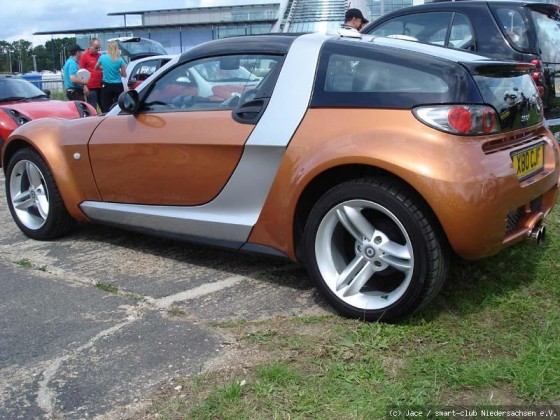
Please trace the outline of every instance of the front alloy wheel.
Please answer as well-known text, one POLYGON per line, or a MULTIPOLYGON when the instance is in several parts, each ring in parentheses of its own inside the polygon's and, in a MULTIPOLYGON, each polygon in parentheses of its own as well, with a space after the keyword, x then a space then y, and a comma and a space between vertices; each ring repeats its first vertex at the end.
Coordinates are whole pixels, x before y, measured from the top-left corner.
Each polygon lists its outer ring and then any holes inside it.
POLYGON ((31 149, 26 148, 18 151, 12 156, 8 164, 6 174, 6 190, 10 211, 15 222, 23 233, 33 239, 52 239, 63 235, 73 227, 75 220, 68 214, 54 179, 48 167, 38 153, 31 149))
POLYGON ((9 178, 9 183, 10 199, 17 219, 27 228, 33 230, 37 230, 44 226, 49 214, 49 197, 45 179, 39 168, 32 162, 28 160, 20 160, 14 165, 9 178))

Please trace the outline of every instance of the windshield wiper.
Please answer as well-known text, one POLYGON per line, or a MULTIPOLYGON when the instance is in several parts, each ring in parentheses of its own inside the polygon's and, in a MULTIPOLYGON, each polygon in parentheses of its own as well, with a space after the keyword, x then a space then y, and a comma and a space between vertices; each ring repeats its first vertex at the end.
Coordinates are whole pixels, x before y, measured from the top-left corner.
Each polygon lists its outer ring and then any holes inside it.
POLYGON ((28 98, 29 97, 13 96, 12 97, 0 98, 0 102, 4 102, 19 101, 27 100, 28 98))
POLYGON ((43 94, 36 95, 28 98, 26 99, 34 99, 45 98, 49 98, 49 96, 43 93, 43 94))

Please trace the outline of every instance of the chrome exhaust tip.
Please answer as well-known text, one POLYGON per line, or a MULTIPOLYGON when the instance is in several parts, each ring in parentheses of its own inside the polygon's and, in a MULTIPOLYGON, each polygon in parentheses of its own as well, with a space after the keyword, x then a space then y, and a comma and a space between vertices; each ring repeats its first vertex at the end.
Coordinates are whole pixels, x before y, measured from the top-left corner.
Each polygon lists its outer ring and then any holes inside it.
POLYGON ((536 226, 530 231, 529 238, 534 245, 540 245, 541 243, 545 238, 546 231, 546 227, 544 225, 540 224, 536 226))

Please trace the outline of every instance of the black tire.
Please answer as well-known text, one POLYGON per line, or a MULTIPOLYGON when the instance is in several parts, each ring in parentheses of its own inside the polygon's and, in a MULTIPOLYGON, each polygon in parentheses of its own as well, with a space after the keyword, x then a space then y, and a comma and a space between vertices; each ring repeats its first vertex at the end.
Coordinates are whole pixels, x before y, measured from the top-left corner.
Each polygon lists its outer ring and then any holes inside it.
POLYGON ((415 192, 398 180, 390 177, 357 179, 340 184, 327 191, 317 202, 311 211, 304 232, 305 263, 318 288, 338 311, 345 316, 372 321, 393 322, 408 316, 423 307, 437 295, 447 277, 450 255, 449 249, 444 235, 419 196, 415 192))
POLYGON ((42 240, 49 240, 62 236, 70 231, 76 222, 69 214, 66 209, 59 191, 51 172, 45 162, 37 152, 29 148, 18 150, 8 162, 6 173, 6 192, 9 209, 16 224, 25 235, 33 239, 42 240))

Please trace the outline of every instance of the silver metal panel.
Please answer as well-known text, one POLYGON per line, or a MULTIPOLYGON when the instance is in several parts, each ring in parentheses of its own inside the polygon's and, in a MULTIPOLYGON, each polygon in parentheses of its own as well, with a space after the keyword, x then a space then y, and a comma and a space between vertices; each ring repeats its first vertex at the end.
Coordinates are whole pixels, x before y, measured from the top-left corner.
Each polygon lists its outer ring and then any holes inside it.
POLYGON ((328 38, 323 35, 312 34, 303 36, 295 40, 287 56, 272 96, 265 112, 248 139, 241 159, 232 176, 220 194, 209 203, 199 206, 162 206, 91 202, 82 202, 81 207, 85 214, 93 220, 137 228, 148 229, 168 235, 190 237, 202 237, 219 241, 236 242, 245 243, 261 212, 288 144, 304 116, 310 100, 318 55, 322 44, 328 38))
POLYGON ((306 112, 310 100, 319 52, 322 45, 329 37, 318 34, 311 34, 297 38, 292 45, 283 66, 266 111, 248 140, 247 145, 260 144, 287 146, 306 112))

